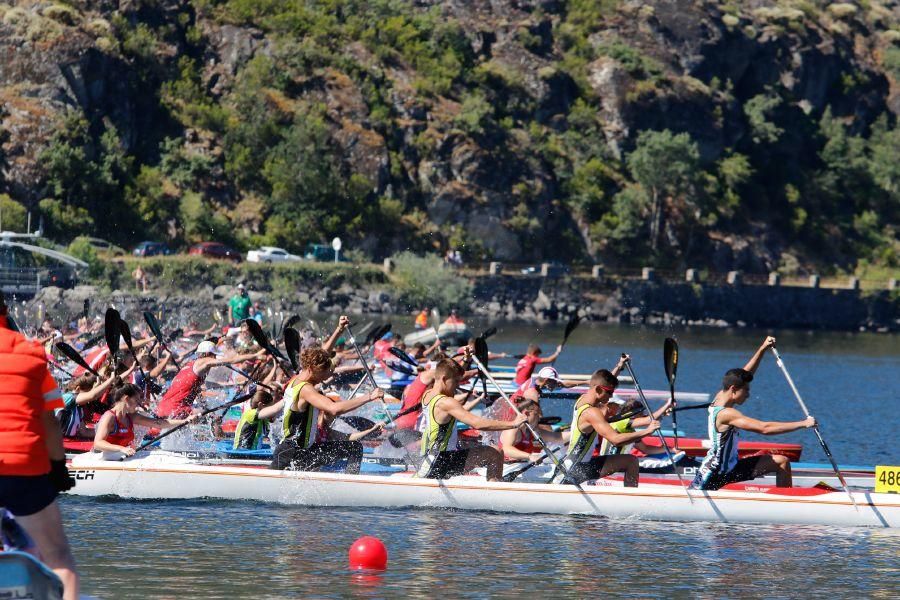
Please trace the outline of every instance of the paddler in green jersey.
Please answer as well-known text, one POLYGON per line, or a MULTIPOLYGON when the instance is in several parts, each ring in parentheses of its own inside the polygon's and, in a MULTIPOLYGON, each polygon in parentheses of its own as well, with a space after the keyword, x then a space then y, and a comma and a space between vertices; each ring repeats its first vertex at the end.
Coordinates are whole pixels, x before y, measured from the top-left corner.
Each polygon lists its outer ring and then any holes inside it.
POLYGON ((443 359, 435 367, 433 387, 421 398, 425 423, 420 453, 421 461, 416 477, 443 479, 463 474, 479 467, 485 467, 488 481, 498 481, 502 478, 503 454, 493 447, 479 445, 461 450, 457 449, 454 442, 457 420, 473 428, 485 431, 499 431, 518 428, 528 419, 523 414, 510 421, 501 421, 483 418, 468 411, 454 395, 465 373, 463 367, 453 359, 443 359))
POLYGON ((273 404, 275 398, 265 389, 260 388, 256 392, 250 402, 249 406, 242 414, 235 431, 233 445, 233 449, 250 450, 255 450, 259 448, 266 429, 266 415, 261 416, 259 411, 273 404))
MULTIPOLYGON (((624 419, 618 419, 626 402, 623 398, 612 397, 608 403, 608 419, 610 419, 610 425, 617 433, 633 433, 638 428, 646 427, 654 420, 658 421, 663 415, 668 415, 672 406, 672 402, 670 398, 661 408, 654 412, 652 416, 642 415, 637 415, 624 419)), ((607 455, 630 454, 632 449, 636 449, 645 454, 650 455, 658 453, 661 449, 646 445, 642 441, 638 441, 620 446, 616 446, 605 439, 601 439, 600 455, 607 455)))
MULTIPOLYGON (((611 427, 608 421, 610 413, 608 404, 618 384, 618 379, 613 373, 605 369, 600 369, 592 375, 587 392, 578 399, 574 408, 571 428, 572 432, 567 454, 563 461, 566 470, 577 483, 600 478, 618 472, 625 472, 625 487, 637 487, 639 476, 639 466, 637 457, 633 455, 592 456, 598 438, 605 439, 616 446, 635 442, 657 430, 660 425, 658 421, 652 420, 645 429, 631 433, 620 433, 611 427)), ((557 467, 551 480, 554 483, 564 483, 565 473, 557 467)))

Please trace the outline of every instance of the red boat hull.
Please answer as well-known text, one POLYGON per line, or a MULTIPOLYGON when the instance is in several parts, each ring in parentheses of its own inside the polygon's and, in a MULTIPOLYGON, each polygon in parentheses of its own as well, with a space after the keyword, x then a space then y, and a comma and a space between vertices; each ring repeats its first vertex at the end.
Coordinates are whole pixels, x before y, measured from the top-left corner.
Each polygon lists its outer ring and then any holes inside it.
MULTIPOLYGON (((799 461, 802 451, 802 445, 751 441, 741 441, 738 447, 738 453, 740 458, 763 454, 780 454, 788 457, 790 461, 799 461)), ((706 439, 679 437, 677 447, 691 457, 703 457, 707 454, 708 446, 706 439)), ((643 438, 643 443, 652 447, 661 448, 661 442, 657 436, 643 438)), ((674 438, 666 437, 666 442, 670 447, 674 446, 674 438)))

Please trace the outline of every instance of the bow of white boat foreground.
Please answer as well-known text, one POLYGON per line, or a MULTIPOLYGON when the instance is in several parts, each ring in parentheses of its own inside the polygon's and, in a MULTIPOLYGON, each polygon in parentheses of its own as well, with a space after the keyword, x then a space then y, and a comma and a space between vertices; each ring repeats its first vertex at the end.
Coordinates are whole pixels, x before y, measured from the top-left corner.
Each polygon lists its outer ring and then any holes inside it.
POLYGON ((488 482, 479 477, 466 476, 443 480, 414 479, 409 473, 388 475, 350 475, 335 473, 278 471, 259 466, 238 466, 218 464, 200 464, 185 457, 154 451, 122 461, 106 461, 92 453, 75 457, 70 468, 78 483, 71 493, 89 496, 113 495, 131 499, 192 499, 209 498, 259 501, 293 505, 397 508, 406 507, 463 509, 522 513, 583 514, 605 517, 674 521, 805 524, 880 527, 900 527, 900 496, 854 490, 855 506, 844 492, 807 488, 782 489, 750 484, 741 489, 706 492, 691 490, 691 500, 677 482, 644 482, 637 488, 625 488, 618 480, 603 480, 582 486, 583 491, 570 485, 488 482))

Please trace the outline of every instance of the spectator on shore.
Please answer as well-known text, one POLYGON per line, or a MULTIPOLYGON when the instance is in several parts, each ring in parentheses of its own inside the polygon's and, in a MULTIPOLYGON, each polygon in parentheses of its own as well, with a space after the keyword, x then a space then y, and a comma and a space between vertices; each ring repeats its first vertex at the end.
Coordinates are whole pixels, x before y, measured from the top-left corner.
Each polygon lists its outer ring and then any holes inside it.
POLYGON ((229 316, 229 320, 233 326, 238 326, 240 322, 250 317, 251 301, 243 283, 239 283, 235 295, 230 299, 228 304, 229 316))
POLYGON ((139 264, 131 275, 135 281, 136 289, 139 293, 140 292, 146 293, 148 286, 148 280, 145 272, 139 264))

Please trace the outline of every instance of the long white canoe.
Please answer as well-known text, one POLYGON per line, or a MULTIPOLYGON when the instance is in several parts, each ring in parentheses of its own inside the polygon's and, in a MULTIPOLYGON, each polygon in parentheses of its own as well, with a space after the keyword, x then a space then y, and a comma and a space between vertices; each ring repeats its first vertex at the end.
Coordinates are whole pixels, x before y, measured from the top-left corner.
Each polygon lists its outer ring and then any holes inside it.
POLYGON ((153 453, 119 462, 108 462, 91 455, 78 456, 70 467, 78 483, 71 493, 88 496, 112 495, 134 499, 192 499, 209 498, 259 501, 293 505, 398 508, 407 507, 482 510, 521 513, 584 514, 613 518, 634 518, 651 520, 834 525, 839 526, 900 527, 900 496, 854 491, 858 511, 844 493, 805 488, 775 491, 769 488, 749 486, 746 490, 692 491, 693 504, 678 485, 646 483, 637 488, 624 488, 619 480, 599 480, 596 485, 583 485, 584 492, 570 485, 486 482, 483 478, 467 476, 443 480, 416 479, 405 473, 387 476, 308 472, 277 471, 259 467, 196 464, 184 457, 158 456, 153 453))

